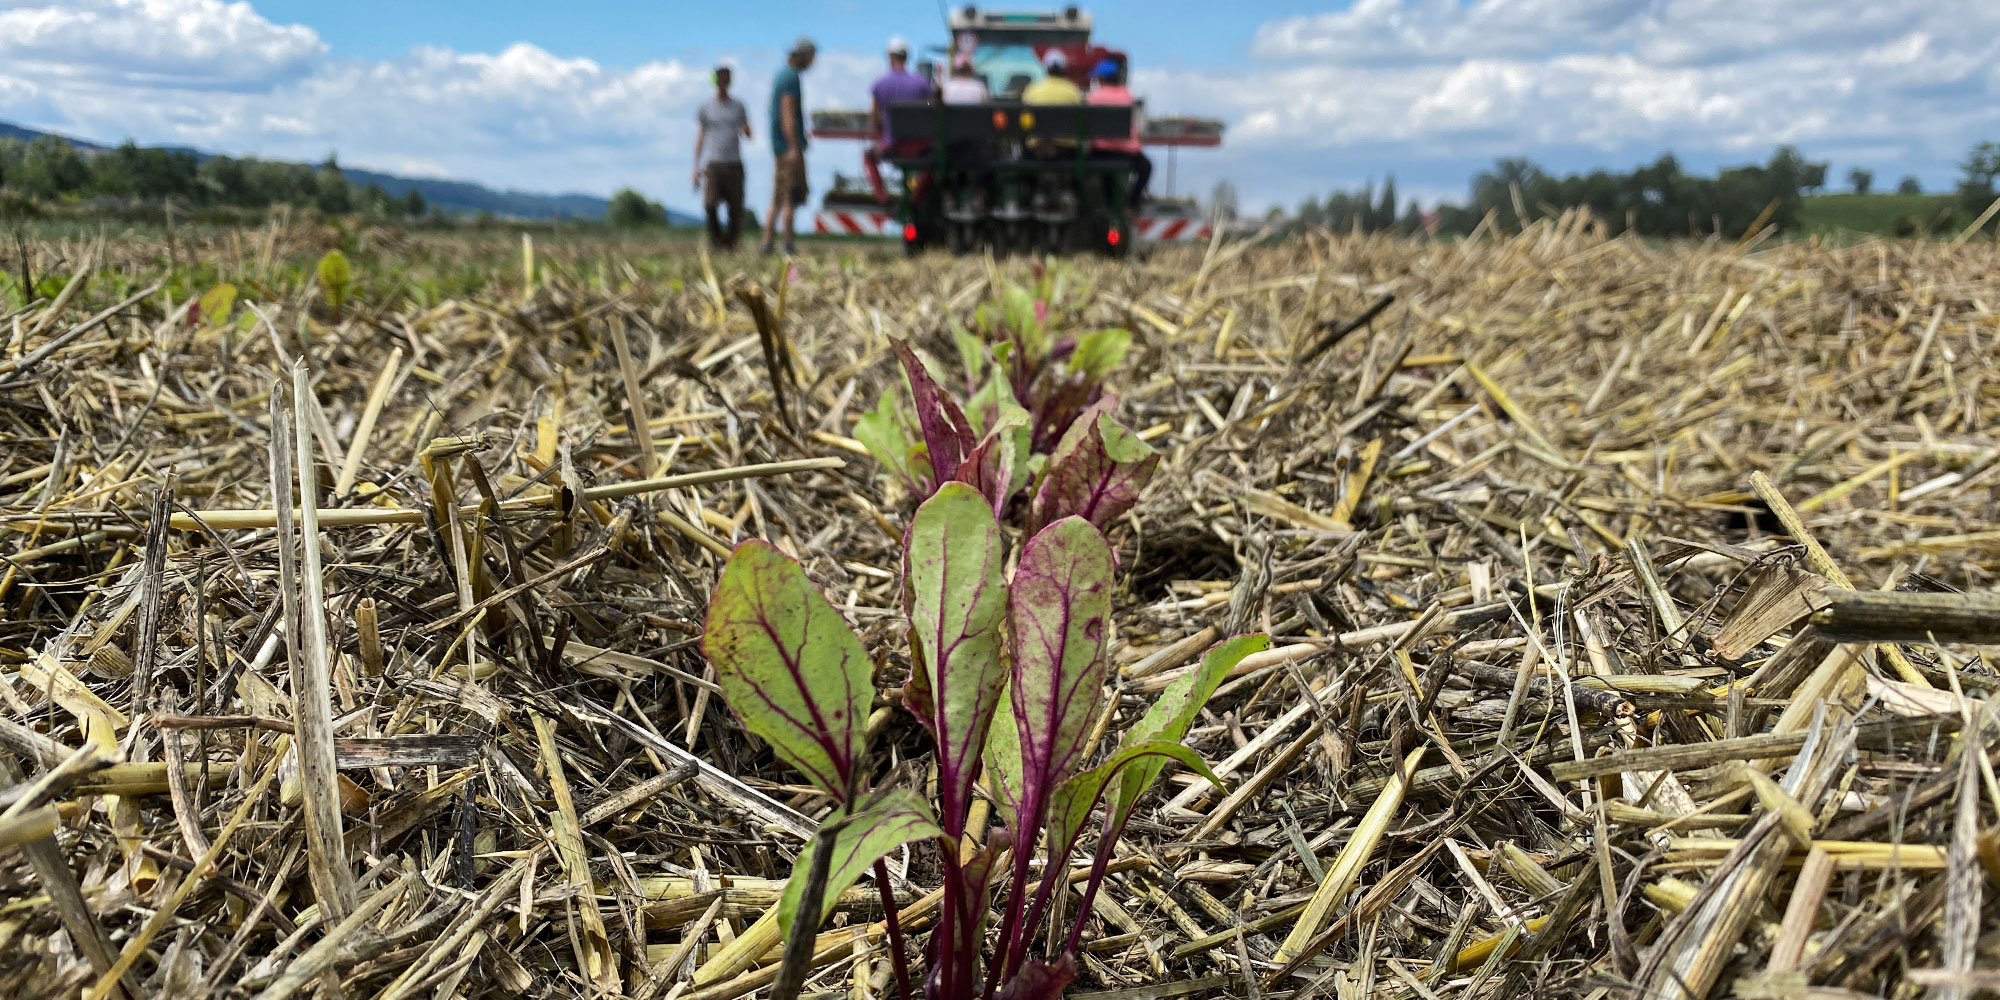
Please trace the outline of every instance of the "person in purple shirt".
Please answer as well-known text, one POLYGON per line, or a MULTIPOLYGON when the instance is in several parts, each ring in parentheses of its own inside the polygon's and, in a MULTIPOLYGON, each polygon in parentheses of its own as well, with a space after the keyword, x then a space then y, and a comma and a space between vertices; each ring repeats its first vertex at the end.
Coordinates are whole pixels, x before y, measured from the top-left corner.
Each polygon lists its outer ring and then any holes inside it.
POLYGON ((888 106, 895 103, 928 102, 934 98, 934 90, 931 82, 907 70, 909 46, 900 36, 890 39, 887 52, 889 71, 875 81, 871 88, 870 129, 879 139, 864 155, 866 173, 878 203, 887 204, 889 197, 880 174, 881 159, 920 154, 924 144, 919 140, 898 142, 892 134, 888 106))

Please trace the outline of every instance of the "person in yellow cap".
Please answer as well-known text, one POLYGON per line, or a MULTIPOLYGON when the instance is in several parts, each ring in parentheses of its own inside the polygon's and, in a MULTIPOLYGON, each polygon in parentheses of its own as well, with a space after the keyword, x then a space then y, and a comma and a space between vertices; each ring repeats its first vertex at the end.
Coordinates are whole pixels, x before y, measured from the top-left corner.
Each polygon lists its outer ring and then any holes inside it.
POLYGON ((1072 105, 1083 103, 1082 91, 1067 77, 1067 60, 1061 49, 1051 49, 1043 58, 1045 76, 1027 86, 1022 93, 1022 102, 1031 105, 1072 105))

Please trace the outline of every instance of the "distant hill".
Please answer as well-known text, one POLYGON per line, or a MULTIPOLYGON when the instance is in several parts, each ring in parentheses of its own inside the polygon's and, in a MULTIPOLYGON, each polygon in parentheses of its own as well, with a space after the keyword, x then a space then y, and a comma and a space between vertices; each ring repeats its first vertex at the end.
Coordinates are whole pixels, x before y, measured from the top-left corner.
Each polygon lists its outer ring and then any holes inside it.
MULTIPOLYGON (((413 177, 343 166, 342 174, 357 185, 378 185, 392 196, 402 196, 413 189, 419 192, 427 204, 450 213, 478 214, 485 211, 501 217, 534 220, 562 218, 602 220, 609 202, 605 198, 577 193, 545 194, 512 190, 498 190, 472 182, 441 178, 413 177)), ((55 135, 87 153, 109 150, 105 144, 39 131, 0 120, 0 138, 13 138, 30 141, 44 135, 55 135)), ((701 223, 698 217, 668 209, 668 223, 675 225, 695 225, 701 223)), ((183 147, 161 147, 191 153, 204 161, 215 154, 183 147)))

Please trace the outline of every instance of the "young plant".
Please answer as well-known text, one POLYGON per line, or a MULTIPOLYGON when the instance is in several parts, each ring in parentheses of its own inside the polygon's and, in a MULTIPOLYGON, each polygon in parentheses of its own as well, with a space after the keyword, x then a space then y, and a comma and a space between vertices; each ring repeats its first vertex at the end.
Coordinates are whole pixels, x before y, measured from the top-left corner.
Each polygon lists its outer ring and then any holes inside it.
MULTIPOLYGON (((893 343, 912 393, 913 412, 904 410, 894 392, 886 393, 874 411, 863 416, 856 427, 857 438, 916 495, 927 498, 946 482, 959 481, 976 487, 1000 518, 1032 482, 1027 526, 1034 530, 1070 515, 1080 515, 1102 530, 1131 507, 1158 467, 1159 455, 1111 416, 1116 398, 1102 393, 1101 379, 1124 353, 1125 331, 1102 331, 1085 339, 1088 349, 1071 352, 1070 360, 1085 359, 1088 364, 1063 366, 1053 395, 1021 394, 1020 384, 1010 382, 1000 362, 980 363, 988 379, 963 408, 952 398, 909 345, 899 339, 893 343), (1059 430, 1051 451, 1042 434, 1049 429, 1059 430)), ((1031 387, 1049 381, 1039 374, 1030 379, 1031 387)))
POLYGON ((942 874, 939 919, 925 946, 924 995, 932 1000, 984 997, 1036 1000, 1058 997, 1075 975, 1074 953, 1112 852, 1141 796, 1171 761, 1220 784, 1204 762, 1181 744, 1198 711, 1233 666, 1269 639, 1249 635, 1222 642, 1164 692, 1100 763, 1084 769, 1104 701, 1114 570, 1110 546, 1088 518, 1068 514, 1040 527, 1022 547, 1011 581, 1005 574, 1005 545, 992 500, 972 484, 947 479, 917 510, 904 541, 904 608, 909 617, 912 672, 904 703, 932 737, 938 781, 934 804, 905 788, 866 789, 865 718, 874 693, 865 649, 796 563, 764 542, 747 541, 733 553, 711 602, 704 645, 727 699, 747 726, 837 803, 788 881, 777 915, 788 942, 782 985, 797 986, 818 924, 839 894, 873 866, 889 917, 890 945, 906 1000, 910 1000, 904 950, 880 856, 914 840, 934 841, 942 874), (1032 945, 1089 819, 1101 803, 1105 807, 1083 903, 1051 952, 1036 957, 1032 945), (961 852, 973 800, 982 786, 1005 822, 968 861, 961 852), (1012 862, 996 953, 983 956, 993 877, 1012 862), (1039 881, 1029 881, 1037 853, 1044 859, 1039 881))

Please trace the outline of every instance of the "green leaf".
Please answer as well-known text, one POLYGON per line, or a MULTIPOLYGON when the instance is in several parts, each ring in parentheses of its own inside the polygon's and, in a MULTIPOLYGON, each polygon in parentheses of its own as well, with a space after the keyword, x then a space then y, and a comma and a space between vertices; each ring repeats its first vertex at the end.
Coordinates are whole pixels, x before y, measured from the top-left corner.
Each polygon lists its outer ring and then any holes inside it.
MULTIPOLYGON (((1210 648, 1197 668, 1175 679, 1121 739, 1121 746, 1135 746, 1155 742, 1181 743, 1204 705, 1233 668, 1250 654, 1270 648, 1270 637, 1261 634, 1236 636, 1210 648)), ((1165 759, 1152 758, 1137 762, 1125 770, 1112 794, 1111 807, 1121 824, 1167 764, 1165 759)))
POLYGON ((329 305, 338 308, 346 297, 351 278, 351 269, 347 258, 339 249, 330 250, 319 260, 316 270, 318 282, 326 296, 329 305))
POLYGON ((1048 824, 1052 837, 1051 846, 1058 856, 1065 856, 1080 834, 1091 812, 1113 781, 1134 767, 1148 767, 1155 778, 1169 760, 1178 761, 1220 788, 1223 783, 1200 756, 1180 743, 1166 740, 1154 740, 1123 747, 1097 766, 1075 775, 1057 788, 1050 806, 1048 824))
POLYGON ((847 801, 855 789, 858 762, 864 750, 867 712, 874 694, 871 662, 857 637, 796 562, 766 542, 754 539, 743 542, 731 555, 709 604, 702 644, 726 698, 750 731, 770 744, 775 753, 838 801, 847 801))
POLYGON ((1104 329, 1085 334, 1079 337, 1074 351, 1069 361, 1069 369, 1092 383, 1103 382, 1128 353, 1132 338, 1131 332, 1124 329, 1104 329))
POLYGON ((778 920, 781 932, 787 939, 796 920, 806 880, 815 853, 824 847, 827 831, 832 831, 832 856, 817 924, 834 910, 841 894, 867 872, 876 860, 908 843, 943 836, 943 832, 922 797, 910 789, 888 789, 871 794, 855 811, 829 822, 800 855, 779 899, 778 920))
POLYGON ((198 305, 202 322, 219 324, 225 321, 233 308, 237 295, 237 290, 234 284, 218 284, 199 299, 198 305))
POLYGON ((1000 528, 989 502, 972 486, 955 482, 945 484, 918 508, 905 539, 905 605, 914 638, 915 672, 927 690, 929 711, 919 718, 932 730, 938 761, 940 818, 949 835, 962 835, 978 763, 1006 676, 1003 642, 1007 599, 1000 528))
POLYGON ((1018 727, 1008 692, 1004 691, 992 719, 983 755, 984 775, 988 793, 1005 826, 1020 838, 1028 835, 1019 829, 1019 815, 1023 768, 1018 727))
POLYGON ((954 323, 952 329, 952 336, 959 353, 968 384, 980 384, 988 362, 988 353, 984 340, 976 333, 954 323))
POLYGON ((924 454, 913 415, 904 405, 900 391, 892 384, 884 393, 873 411, 863 414, 857 422, 854 435, 883 466, 902 480, 907 488, 918 494, 928 492, 930 475, 927 459, 919 463, 918 455, 924 454))

